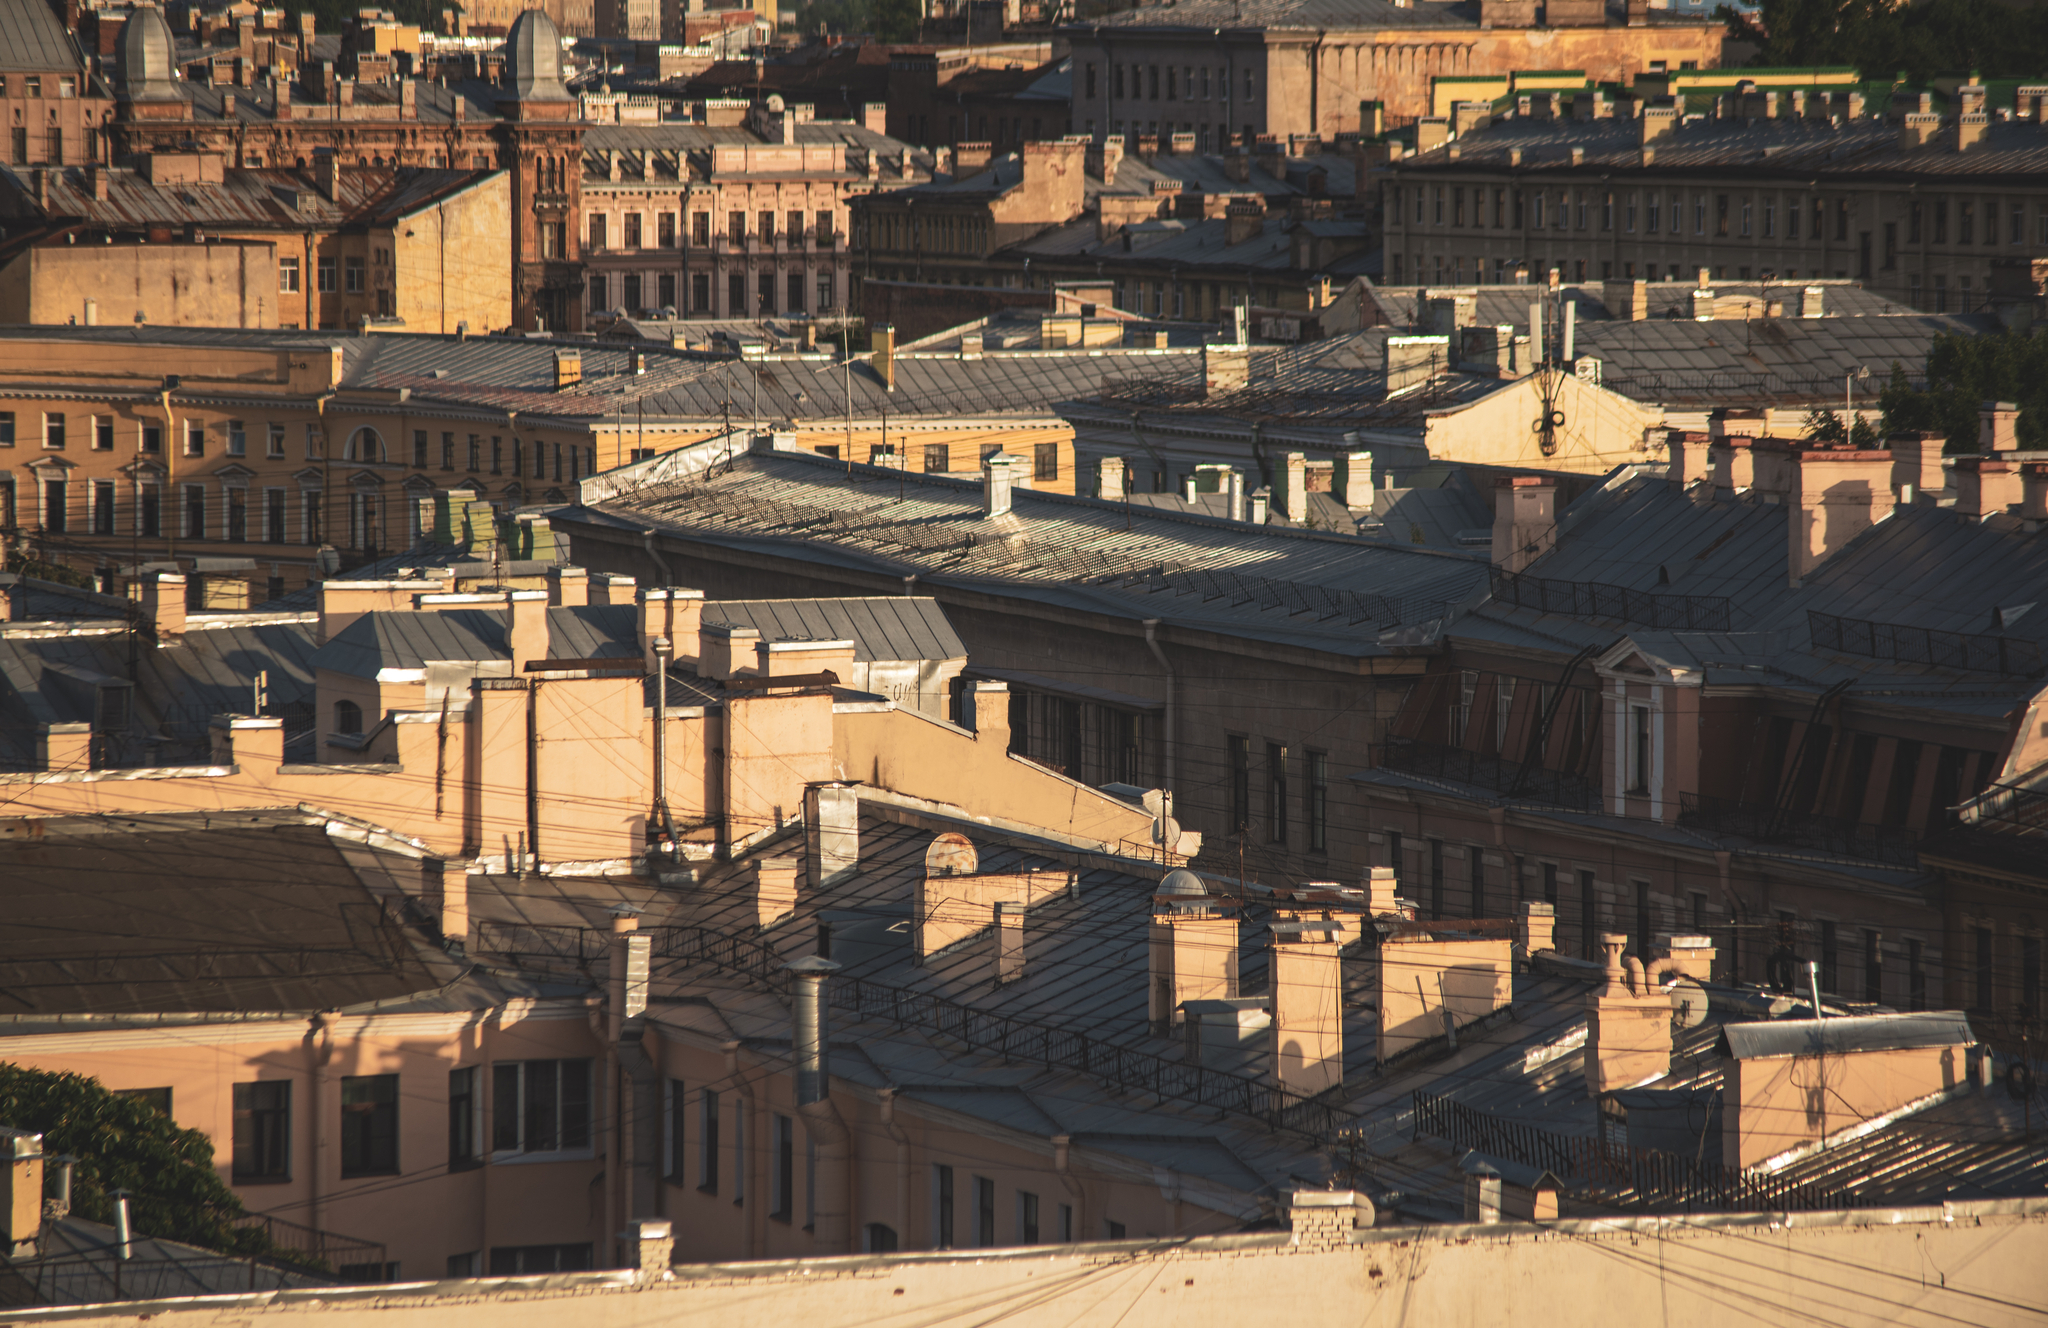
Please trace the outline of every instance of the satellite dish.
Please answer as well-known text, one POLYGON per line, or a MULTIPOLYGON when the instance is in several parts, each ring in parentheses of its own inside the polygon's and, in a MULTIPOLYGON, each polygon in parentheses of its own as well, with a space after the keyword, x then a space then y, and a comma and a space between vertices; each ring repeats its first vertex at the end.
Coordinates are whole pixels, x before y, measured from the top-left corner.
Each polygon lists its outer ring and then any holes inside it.
POLYGON ((1689 977, 1681 977, 1668 988, 1674 1012, 1674 1022, 1678 1028, 1696 1028, 1705 1023, 1708 1015, 1709 1001, 1708 994, 1699 982, 1689 977))
POLYGON ((1153 823, 1153 841, 1170 848, 1179 842, 1182 831, 1180 823, 1173 816, 1156 817, 1153 823))

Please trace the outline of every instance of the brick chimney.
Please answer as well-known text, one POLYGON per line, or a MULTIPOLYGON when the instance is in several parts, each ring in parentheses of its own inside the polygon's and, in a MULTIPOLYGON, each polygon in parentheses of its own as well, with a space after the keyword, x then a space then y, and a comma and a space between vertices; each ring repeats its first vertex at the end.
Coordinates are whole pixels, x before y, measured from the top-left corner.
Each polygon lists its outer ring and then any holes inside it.
POLYGON ((1669 996, 1650 982, 1641 963, 1631 956, 1624 971, 1623 953, 1629 942, 1624 934, 1603 934, 1600 939, 1606 962, 1606 984, 1587 996, 1588 1030, 1584 1059, 1587 1093, 1596 1100, 1604 1093, 1634 1086, 1669 1072, 1672 1046, 1671 1027, 1672 1006, 1669 996))
POLYGON ((1555 481, 1538 475, 1496 478, 1496 509, 1492 540, 1492 562, 1507 572, 1520 572, 1554 545, 1556 537, 1555 481))
POLYGON ((892 323, 875 323, 871 330, 871 363, 875 372, 881 379, 886 390, 893 392, 895 385, 895 330, 892 323))
POLYGON ((313 160, 312 169, 316 191, 330 202, 337 201, 340 168, 339 157, 332 152, 316 154, 313 160))
POLYGON ((2038 521, 2048 520, 2048 464, 2032 463, 2022 466, 2022 500, 2021 516, 2027 520, 2038 521))
POLYGON ((2023 501, 2023 477, 2020 466, 2010 461, 1982 455, 1967 455, 1954 458, 1953 480, 1956 514, 1979 517, 2002 514, 2023 501))
POLYGON ((985 457, 982 462, 983 482, 983 512, 986 519, 1010 514, 1012 510, 1012 490, 1022 469, 1022 458, 1006 453, 998 452, 985 457))
POLYGON ((1554 949, 1555 905, 1540 901, 1522 903, 1518 931, 1518 942, 1526 956, 1554 949))
POLYGON ((548 569, 549 604, 557 606, 574 607, 587 606, 590 602, 590 578, 586 569, 569 566, 559 566, 548 569))
POLYGON ((508 610, 508 640, 514 676, 524 676, 528 663, 546 661, 549 653, 549 633, 547 620, 548 596, 544 590, 516 590, 507 592, 508 610))
POLYGON ((183 574, 159 572, 141 582, 140 608, 150 625, 160 645, 180 640, 185 632, 187 579, 183 574))
POLYGON ((699 657, 704 594, 701 590, 682 588, 654 589, 635 589, 631 579, 613 577, 609 588, 613 603, 621 602, 619 581, 625 581, 624 589, 638 605, 639 639, 646 667, 651 671, 657 667, 652 642, 658 637, 667 637, 678 661, 696 661, 699 657))
POLYGON ((1010 698, 1007 682, 977 681, 961 696, 967 713, 963 718, 970 719, 977 743, 986 742, 999 749, 1007 749, 1010 738, 1010 698))
POLYGON ((428 858, 421 861, 422 896, 430 913, 436 918, 445 941, 466 949, 470 927, 470 916, 467 889, 467 873, 459 866, 451 873, 446 862, 437 858, 428 858))
POLYGON ((1782 501, 1788 508, 1788 580, 1793 586, 1857 535, 1890 514, 1897 502, 1892 486, 1893 458, 1889 451, 1790 447, 1764 440, 1752 449, 1755 460, 1754 489, 1768 501, 1782 501))
POLYGON ((1907 431, 1887 436, 1886 446, 1893 456, 1891 483, 1899 504, 1932 503, 1947 486, 1947 473, 1943 465, 1946 435, 1937 431, 1907 431))
POLYGON ((1986 454, 2018 450, 2017 421, 2020 411, 2016 403, 1987 401, 1981 404, 1979 415, 1980 421, 1978 451, 1986 454))
POLYGON ((1369 901, 1367 912, 1374 917, 1396 916, 1400 913, 1398 898, 1399 884, 1397 870, 1392 866, 1370 867, 1366 883, 1369 901))
POLYGON ((755 674, 764 677, 804 677, 830 672, 843 682, 851 678, 857 650, 852 640, 803 640, 755 641, 755 674))
POLYGON ((1154 897, 1148 949, 1148 1018, 1154 1036, 1167 1036, 1185 1020, 1184 1004, 1189 1001, 1235 998, 1239 993, 1239 925, 1235 902, 1211 896, 1195 874, 1183 869, 1168 873, 1154 897))
POLYGON ((1343 1076, 1342 981, 1340 955, 1345 925, 1334 920, 1311 915, 1278 915, 1270 924, 1272 1005, 1270 1079, 1278 1103, 1312 1097, 1340 1084, 1343 1076))
POLYGON ((1285 516, 1294 522, 1304 522, 1308 514, 1306 455, 1301 452, 1287 452, 1282 459, 1283 463, 1277 472, 1282 481, 1279 504, 1285 516))
POLYGON ((742 883, 743 897, 753 904, 755 925, 764 929, 795 910, 797 902, 797 880, 800 863, 795 857, 778 856, 755 859, 742 883))
POLYGON ((755 647, 760 641, 760 633, 754 627, 715 622, 705 622, 700 625, 697 671, 704 678, 723 680, 754 673, 755 647))

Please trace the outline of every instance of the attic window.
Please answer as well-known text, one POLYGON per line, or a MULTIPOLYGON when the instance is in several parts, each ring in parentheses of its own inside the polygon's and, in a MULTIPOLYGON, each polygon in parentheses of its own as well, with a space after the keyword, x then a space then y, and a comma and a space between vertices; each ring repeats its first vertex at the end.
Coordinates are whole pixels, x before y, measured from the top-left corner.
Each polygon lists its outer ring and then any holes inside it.
POLYGON ((362 731, 362 713, 358 704, 349 700, 338 700, 333 706, 334 730, 337 734, 347 736, 359 735, 362 731))

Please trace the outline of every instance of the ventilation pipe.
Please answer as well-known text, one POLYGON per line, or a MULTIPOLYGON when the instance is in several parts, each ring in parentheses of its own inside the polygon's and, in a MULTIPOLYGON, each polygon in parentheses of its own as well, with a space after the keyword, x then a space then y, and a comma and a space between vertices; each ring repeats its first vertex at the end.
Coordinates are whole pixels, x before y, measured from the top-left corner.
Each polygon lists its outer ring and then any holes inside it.
POLYGON ((124 1189, 115 1191, 115 1231, 118 1259, 125 1261, 132 1258, 132 1232, 129 1202, 129 1192, 124 1189))
POLYGON ((666 798, 666 685, 669 663, 673 652, 671 643, 666 636, 657 636, 650 642, 656 663, 654 674, 652 753, 652 812, 661 832, 666 836, 660 851, 665 855, 676 851, 674 826, 666 798))
POLYGON ((850 1224, 853 1160, 849 1132, 830 1098, 829 1037, 825 985, 840 964, 812 955, 785 966, 792 976, 794 1026, 793 1057, 796 1108, 819 1152, 814 1233, 820 1252, 850 1252, 850 1224))

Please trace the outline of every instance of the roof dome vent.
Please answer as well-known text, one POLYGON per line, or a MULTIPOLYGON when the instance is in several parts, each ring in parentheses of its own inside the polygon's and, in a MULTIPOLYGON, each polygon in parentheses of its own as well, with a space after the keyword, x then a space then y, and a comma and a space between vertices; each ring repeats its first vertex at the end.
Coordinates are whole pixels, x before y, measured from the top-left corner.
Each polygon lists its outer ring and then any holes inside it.
POLYGON ((1206 897, 1210 892, 1197 875, 1189 870, 1182 868, 1168 873, 1161 882, 1156 894, 1162 896, 1206 897))

